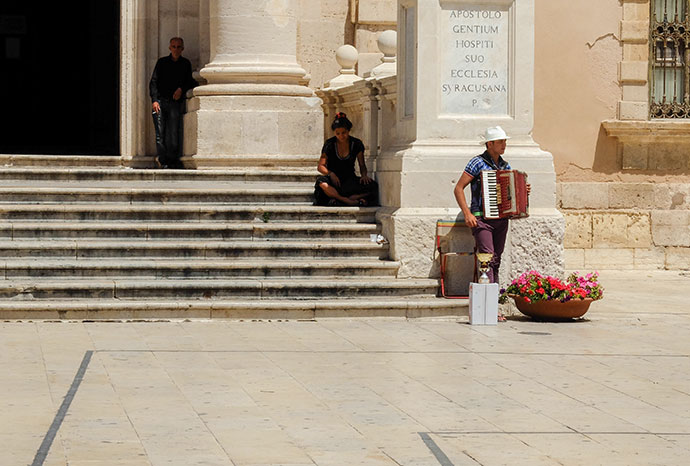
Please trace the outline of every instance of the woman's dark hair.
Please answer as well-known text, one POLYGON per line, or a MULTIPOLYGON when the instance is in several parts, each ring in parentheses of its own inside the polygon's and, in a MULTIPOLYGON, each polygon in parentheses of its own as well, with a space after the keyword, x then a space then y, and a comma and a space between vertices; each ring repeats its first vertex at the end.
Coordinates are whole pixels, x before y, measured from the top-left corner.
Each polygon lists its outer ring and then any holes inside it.
POLYGON ((334 120, 331 126, 331 129, 334 130, 338 128, 344 128, 350 131, 353 125, 351 121, 347 118, 346 114, 342 112, 338 112, 336 115, 334 120))

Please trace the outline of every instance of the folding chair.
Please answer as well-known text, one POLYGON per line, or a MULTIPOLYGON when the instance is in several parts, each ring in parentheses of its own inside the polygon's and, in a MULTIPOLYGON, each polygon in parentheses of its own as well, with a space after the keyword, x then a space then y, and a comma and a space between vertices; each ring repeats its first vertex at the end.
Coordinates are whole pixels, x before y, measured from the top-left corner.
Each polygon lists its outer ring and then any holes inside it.
POLYGON ((440 261, 440 280, 441 296, 447 298, 468 298, 468 295, 452 294, 448 294, 448 287, 446 282, 448 273, 447 262, 449 256, 466 256, 473 256, 473 279, 476 280, 477 272, 477 264, 474 258, 475 252, 473 246, 471 250, 450 250, 455 246, 447 239, 453 229, 459 227, 466 228, 464 221, 448 220, 438 220, 436 224, 436 246, 440 261))

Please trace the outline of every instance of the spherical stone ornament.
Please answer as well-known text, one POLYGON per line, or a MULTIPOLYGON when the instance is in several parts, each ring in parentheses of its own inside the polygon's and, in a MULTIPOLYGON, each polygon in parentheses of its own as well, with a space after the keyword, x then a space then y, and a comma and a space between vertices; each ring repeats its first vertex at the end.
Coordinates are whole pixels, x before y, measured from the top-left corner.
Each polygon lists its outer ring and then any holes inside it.
POLYGON ((395 56, 397 52, 397 32, 394 30, 387 30, 378 35, 377 41, 378 47, 381 52, 386 56, 395 56))
POLYGON ((336 50, 336 60, 340 66, 344 69, 353 69, 358 60, 358 52, 356 48, 351 45, 343 45, 336 50))

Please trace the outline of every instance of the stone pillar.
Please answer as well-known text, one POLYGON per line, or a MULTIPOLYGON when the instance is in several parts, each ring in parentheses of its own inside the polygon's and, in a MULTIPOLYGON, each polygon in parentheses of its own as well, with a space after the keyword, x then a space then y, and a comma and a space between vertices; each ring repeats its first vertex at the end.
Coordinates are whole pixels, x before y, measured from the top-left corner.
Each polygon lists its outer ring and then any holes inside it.
POLYGON ((510 276, 530 268, 557 275, 563 271, 563 250, 564 220, 556 208, 556 178, 551 154, 540 149, 531 136, 533 123, 534 43, 534 0, 498 0, 488 3, 471 0, 398 0, 398 83, 396 135, 397 145, 385 149, 379 157, 377 175, 384 207, 379 213, 384 235, 390 240, 393 258, 402 262, 400 276, 417 277, 436 276, 439 267, 434 258, 434 231, 436 219, 463 220, 452 191, 470 158, 485 151, 479 139, 486 127, 501 125, 511 137, 504 156, 514 169, 527 171, 532 188, 529 218, 511 222, 511 234, 506 244, 501 271, 501 280, 504 284, 510 276))
POLYGON ((317 158, 322 142, 323 117, 319 100, 307 85, 306 72, 296 61, 296 41, 295 0, 257 0, 249 2, 240 2, 232 0, 210 0, 209 8, 210 24, 210 62, 199 72, 207 83, 194 89, 185 120, 184 164, 198 167, 225 166, 232 164, 233 155, 280 155, 314 153, 317 158))
MULTIPOLYGON (((199 0, 198 11, 199 30, 198 39, 199 61, 200 67, 210 62, 210 28, 209 5, 209 0, 199 0)), ((201 76, 199 72, 195 72, 195 79, 202 84, 206 84, 206 80, 201 76)))
POLYGON ((619 65, 619 74, 622 91, 622 97, 618 109, 618 116, 620 120, 647 120, 649 116, 649 40, 650 5, 648 1, 632 0, 623 0, 623 16, 620 27, 623 50, 623 59, 619 65))

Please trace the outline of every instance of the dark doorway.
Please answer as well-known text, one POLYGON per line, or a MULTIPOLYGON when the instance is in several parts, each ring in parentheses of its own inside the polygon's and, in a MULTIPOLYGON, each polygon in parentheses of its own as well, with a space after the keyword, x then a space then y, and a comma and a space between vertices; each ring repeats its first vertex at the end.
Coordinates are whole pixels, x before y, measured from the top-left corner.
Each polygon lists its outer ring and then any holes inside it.
POLYGON ((0 5, 0 87, 4 95, 1 101, 2 122, 0 128, 0 153, 41 154, 119 154, 119 25, 120 21, 119 0, 72 0, 68 2, 41 2, 33 0, 1 0, 0 5))

